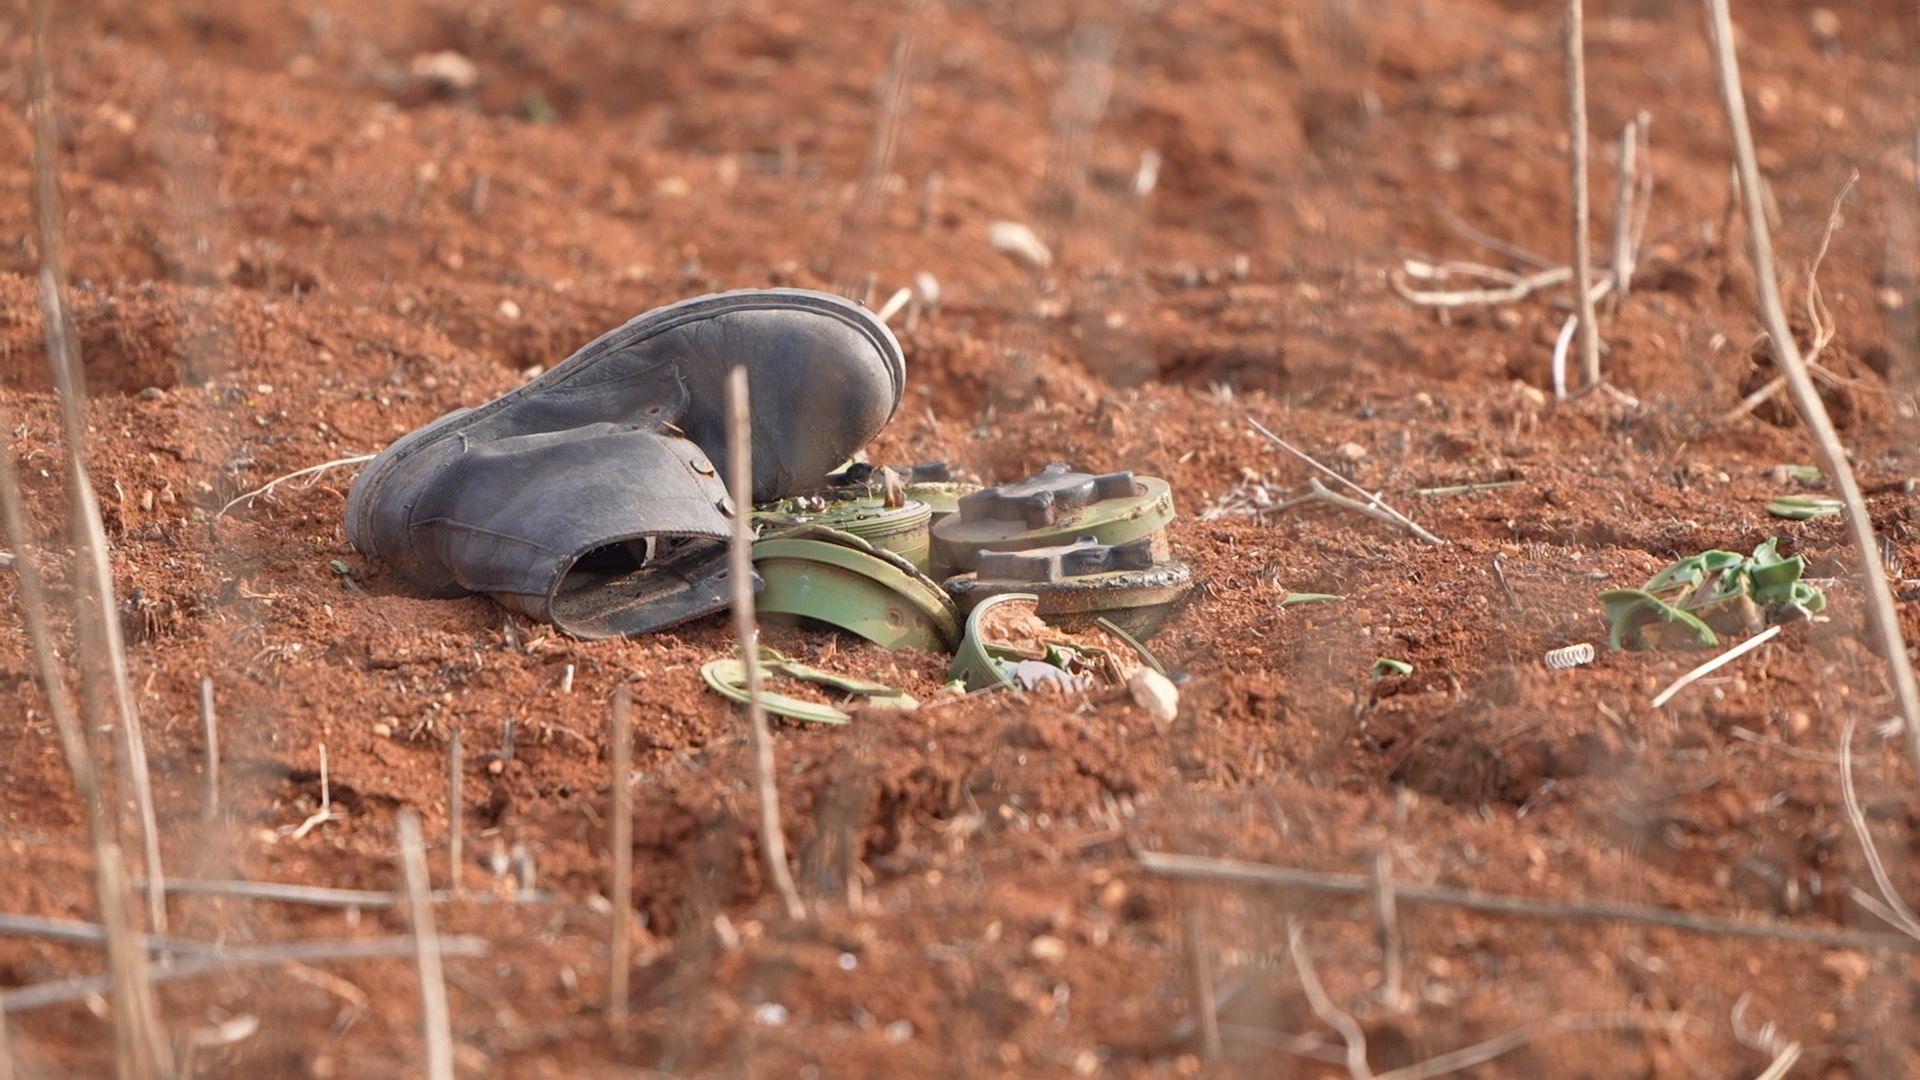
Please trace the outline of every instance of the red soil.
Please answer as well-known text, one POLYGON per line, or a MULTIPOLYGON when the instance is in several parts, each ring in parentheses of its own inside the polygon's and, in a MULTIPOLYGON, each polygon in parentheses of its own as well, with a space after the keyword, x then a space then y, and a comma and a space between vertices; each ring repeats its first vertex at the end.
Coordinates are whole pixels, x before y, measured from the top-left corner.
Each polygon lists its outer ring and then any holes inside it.
MULTIPOLYGON (((1740 228, 1729 229, 1728 150, 1697 4, 1596 0, 1589 14, 1597 250, 1605 251, 1618 129, 1649 110, 1655 187, 1647 249, 1631 297, 1604 305, 1607 378, 1645 404, 1543 395, 1566 290, 1442 320, 1395 297, 1383 275, 1406 257, 1489 259, 1447 216, 1560 260, 1568 246, 1558 6, 1483 0, 1174 4, 480 3, 105 3, 60 9, 54 32, 73 303, 91 388, 89 458, 107 526, 171 873, 394 888, 394 812, 418 809, 445 882, 446 733, 464 731, 470 890, 506 888, 483 861, 521 846, 553 903, 445 905, 440 928, 489 938, 491 957, 448 962, 462 1074, 1062 1072, 1196 1072, 1184 920, 1195 912, 1224 985, 1227 1060, 1235 1069, 1341 1070, 1277 1050, 1271 1031, 1340 1042, 1310 1011, 1285 946, 1290 918, 1383 1071, 1571 1011, 1678 1010, 1700 1018, 1689 1033, 1610 1031, 1549 1036, 1481 1068, 1486 1075, 1754 1075, 1769 1056, 1734 1040, 1732 1008, 1806 1046, 1802 1073, 1918 1075, 1910 959, 1627 925, 1531 922, 1432 908, 1402 910, 1411 1007, 1382 1005, 1371 919, 1357 900, 1175 888, 1144 875, 1130 848, 1196 852, 1355 872, 1389 851, 1398 877, 1553 898, 1603 898, 1758 919, 1876 928, 1848 891, 1870 885, 1829 758, 1845 721, 1876 727, 1892 711, 1840 523, 1767 518, 1771 467, 1811 456, 1789 413, 1711 423, 1768 376, 1740 228), (778 727, 781 797, 810 921, 783 924, 760 879, 741 719, 697 674, 731 639, 723 617, 636 641, 577 643, 505 618, 485 600, 408 600, 343 538, 344 469, 215 516, 227 499, 291 470, 372 450, 450 408, 487 399, 640 309, 713 288, 791 283, 885 296, 923 270, 940 280, 943 307, 905 332, 912 387, 875 460, 940 458, 1005 479, 1058 459, 1167 477, 1182 509, 1172 539, 1204 585, 1152 646, 1184 681, 1180 719, 1160 730, 1126 697, 988 696, 837 728, 778 727), (1656 712, 1649 699, 1701 655, 1603 653, 1591 667, 1549 672, 1543 651, 1605 636, 1594 594, 1703 547, 1748 548, 1773 533, 1831 583, 1831 621, 1802 626, 1656 712), (636 893, 643 925, 631 1032, 606 1026, 607 698, 624 680, 637 702, 636 893), (1438 548, 1329 507, 1258 521, 1198 514, 1249 474, 1299 486, 1308 472, 1247 430, 1249 415, 1326 459, 1351 442, 1350 472, 1451 543, 1438 548), (208 674, 220 698, 227 814, 204 828, 196 686, 208 674), (1039 275, 987 247, 990 221, 1031 222, 1058 257, 1039 275), (479 81, 462 92, 413 76, 415 58, 445 50, 472 59, 479 81), (285 836, 317 806, 322 745, 340 820, 285 836), (1412 489, 1508 479, 1519 486, 1445 498, 1412 489), (1144 152, 1160 157, 1158 188, 1133 194, 1144 152), (1343 602, 1280 608, 1290 591, 1337 592, 1343 602), (1370 679, 1377 656, 1410 661, 1413 675, 1370 679), (515 753, 491 767, 510 720, 515 753)), ((1920 24, 1908 0, 1739 3, 1748 89, 1794 304, 1836 190, 1860 170, 1820 280, 1840 329, 1825 362, 1848 381, 1830 394, 1899 578, 1920 572, 1915 425, 1920 24)), ((417 1072, 420 1010, 410 963, 397 960, 191 980, 159 995, 176 1033, 251 1012, 260 1033, 197 1060, 217 1074, 351 1076, 417 1072)), ((1 911, 93 918, 87 836, 14 614, 0 623, 1 911)), ((0 391, 44 539, 61 536, 60 445, 40 322, 25 110, 28 38, 20 5, 0 16, 0 391)), ((187 896, 173 901, 171 933, 237 943, 403 931, 405 919, 187 896)), ((1920 804, 1897 740, 1866 732, 1855 765, 1882 851, 1910 897, 1920 804)), ((11 1053, 28 1076, 108 1069, 107 1022, 78 1004, 11 1017, 11 1053)), ((783 651, 936 696, 945 661, 781 631, 783 651)), ((2 939, 0 987, 98 970, 95 949, 2 939)), ((1907 580, 1902 624, 1920 638, 1920 603, 1907 580)))

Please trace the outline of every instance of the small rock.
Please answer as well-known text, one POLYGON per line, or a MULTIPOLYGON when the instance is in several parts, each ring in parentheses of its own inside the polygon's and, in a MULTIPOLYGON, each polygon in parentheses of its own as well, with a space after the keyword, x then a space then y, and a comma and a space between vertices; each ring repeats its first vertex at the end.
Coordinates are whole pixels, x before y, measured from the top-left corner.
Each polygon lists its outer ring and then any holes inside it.
POLYGON ((522 311, 519 305, 511 299, 504 299, 499 303, 498 313, 503 317, 510 320, 516 320, 521 317, 522 311))
POLYGON ((463 93, 474 88, 479 80, 479 69, 471 59, 453 50, 415 55, 410 63, 409 72, 417 82, 429 88, 446 92, 463 93))
POLYGON ((1016 222, 1000 221, 990 224, 988 232, 988 243, 995 249, 1035 269, 1043 269, 1051 265, 1053 257, 1049 248, 1030 227, 1016 222))
POLYGON ((1872 962, 1867 956, 1860 953, 1848 951, 1832 951, 1823 956, 1819 962, 1820 967, 1846 984, 1853 984, 1865 979, 1872 971, 1872 962))
POLYGON ((383 722, 377 722, 371 726, 373 734, 379 737, 386 738, 392 736, 393 732, 391 725, 383 722))
POLYGON ((920 302, 929 309, 937 308, 941 300, 941 286, 937 278, 929 272, 923 270, 916 273, 913 279, 914 288, 920 302))
POLYGON ((1365 458, 1368 454, 1368 450, 1358 443, 1349 441, 1341 444, 1334 450, 1334 456, 1343 460, 1354 462, 1365 458))
POLYGON ((1171 722, 1178 713, 1178 690, 1166 676, 1149 668, 1142 667, 1128 681, 1128 689, 1132 698, 1156 723, 1165 724, 1171 722))
POLYGON ((1054 963, 1063 960, 1066 955, 1066 944, 1060 939, 1052 935, 1043 934, 1031 939, 1027 950, 1029 957, 1039 962, 1054 963))

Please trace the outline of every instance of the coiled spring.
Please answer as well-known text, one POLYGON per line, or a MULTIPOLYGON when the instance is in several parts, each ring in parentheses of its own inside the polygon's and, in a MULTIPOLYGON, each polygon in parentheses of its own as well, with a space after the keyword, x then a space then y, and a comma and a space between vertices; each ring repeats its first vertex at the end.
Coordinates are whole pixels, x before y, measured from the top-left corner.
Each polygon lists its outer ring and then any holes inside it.
POLYGON ((1558 670, 1571 668, 1590 663, 1596 656, 1595 647, 1590 643, 1580 643, 1548 651, 1543 658, 1547 668, 1558 670))

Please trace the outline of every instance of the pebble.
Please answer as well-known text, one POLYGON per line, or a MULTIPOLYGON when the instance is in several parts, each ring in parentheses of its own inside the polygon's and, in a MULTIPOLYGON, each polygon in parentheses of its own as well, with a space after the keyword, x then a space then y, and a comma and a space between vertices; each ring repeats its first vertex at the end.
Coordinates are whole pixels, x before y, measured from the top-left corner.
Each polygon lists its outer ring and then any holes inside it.
POLYGON ((1060 939, 1052 935, 1043 934, 1031 939, 1027 950, 1029 957, 1035 960, 1048 963, 1058 962, 1064 959, 1067 951, 1065 943, 1060 939))
POLYGON ((1156 723, 1163 724, 1169 723, 1176 717, 1178 710, 1178 690, 1166 676, 1149 668, 1142 667, 1128 681, 1128 689, 1132 698, 1156 723))
POLYGON ((1368 456, 1368 450, 1356 442, 1349 441, 1341 444, 1334 451, 1335 456, 1347 461, 1358 461, 1368 456))
POLYGON ((1031 228, 1018 222, 999 221, 991 224, 988 230, 988 243, 996 250, 1034 269, 1042 269, 1051 265, 1053 258, 1050 249, 1031 228))
POLYGON ((498 308, 498 313, 503 317, 510 320, 516 320, 521 317, 522 311, 519 305, 511 299, 503 299, 498 308))

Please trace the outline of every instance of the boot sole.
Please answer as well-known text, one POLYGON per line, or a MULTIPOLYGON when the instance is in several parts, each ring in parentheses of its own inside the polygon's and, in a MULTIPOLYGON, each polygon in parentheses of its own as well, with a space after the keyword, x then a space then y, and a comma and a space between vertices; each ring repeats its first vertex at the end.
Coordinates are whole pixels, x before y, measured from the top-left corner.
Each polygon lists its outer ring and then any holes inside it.
MULTIPOLYGON (((594 339, 552 369, 484 405, 451 413, 398 439, 357 477, 350 493, 346 532, 354 549, 374 555, 362 541, 374 541, 371 518, 375 492, 387 474, 409 457, 522 399, 564 382, 588 367, 640 341, 684 323, 740 311, 800 309, 834 317, 862 332, 884 357, 894 387, 888 419, 896 412, 904 391, 905 369, 903 352, 890 329, 862 305, 833 294, 797 289, 743 289, 699 296, 651 310, 594 339)), ((398 552, 380 552, 381 557, 395 557, 398 552)))

